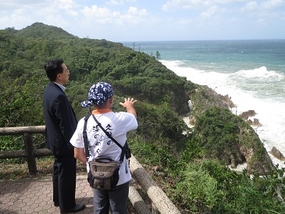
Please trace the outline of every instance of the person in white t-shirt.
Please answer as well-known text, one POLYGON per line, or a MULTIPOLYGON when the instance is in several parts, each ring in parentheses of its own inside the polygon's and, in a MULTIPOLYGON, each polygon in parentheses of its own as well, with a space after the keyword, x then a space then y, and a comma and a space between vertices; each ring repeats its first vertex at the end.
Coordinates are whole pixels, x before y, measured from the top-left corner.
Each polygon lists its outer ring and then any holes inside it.
MULTIPOLYGON (((82 107, 89 107, 93 106, 95 107, 92 113, 101 124, 103 128, 109 132, 114 139, 123 147, 127 139, 127 132, 137 129, 138 125, 136 112, 133 106, 136 101, 134 98, 125 98, 124 102, 120 102, 120 105, 126 108, 126 112, 114 112, 111 110, 113 102, 113 88, 109 83, 103 82, 99 82, 91 86, 88 95, 88 100, 81 103, 82 107)), ((118 162, 119 160, 122 149, 108 137, 100 128, 91 115, 87 122, 87 134, 89 142, 89 150, 90 156, 88 160, 87 160, 84 148, 83 132, 84 122, 84 117, 79 121, 76 130, 71 138, 70 142, 74 147, 74 157, 78 159, 82 162, 87 165, 87 172, 89 169, 87 162, 91 161, 100 156, 107 156, 118 162)), ((128 166, 128 162, 125 156, 119 171, 119 180, 116 187, 110 190, 105 190, 93 189, 94 193, 94 214, 107 214, 110 207, 113 214, 127 214, 127 205, 129 189, 129 183, 132 177, 128 166)))

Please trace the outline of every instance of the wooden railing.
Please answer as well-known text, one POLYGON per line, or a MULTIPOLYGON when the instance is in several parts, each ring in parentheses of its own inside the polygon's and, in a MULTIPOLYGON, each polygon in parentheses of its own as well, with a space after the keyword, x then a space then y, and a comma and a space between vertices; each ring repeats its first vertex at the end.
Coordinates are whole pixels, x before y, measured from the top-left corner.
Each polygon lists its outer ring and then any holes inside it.
MULTIPOLYGON (((152 202, 152 211, 148 208, 144 201, 134 186, 130 184, 129 198, 133 206, 138 214, 149 214, 153 213, 170 214, 180 214, 180 212, 169 199, 167 196, 159 187, 136 159, 133 155, 130 159, 130 169, 133 177, 139 184, 152 202)), ((47 149, 34 149, 32 137, 33 134, 44 134, 45 126, 30 126, 26 127, 6 127, 0 128, 0 135, 22 135, 24 142, 25 146, 25 150, 4 151, 0 151, 0 159, 11 158, 16 158, 23 157, 27 159, 28 166, 30 174, 35 174, 37 171, 36 161, 36 157, 48 156, 52 155, 51 151, 47 149)))
POLYGON ((11 158, 16 158, 23 157, 27 159, 28 167, 30 175, 31 174, 35 174, 37 171, 36 161, 36 157, 39 157, 48 156, 52 155, 51 151, 47 149, 34 149, 32 137, 33 134, 44 134, 45 126, 28 126, 26 127, 6 127, 0 128, 0 135, 22 135, 24 140, 25 150, 2 151, 0 151, 0 159, 11 158))

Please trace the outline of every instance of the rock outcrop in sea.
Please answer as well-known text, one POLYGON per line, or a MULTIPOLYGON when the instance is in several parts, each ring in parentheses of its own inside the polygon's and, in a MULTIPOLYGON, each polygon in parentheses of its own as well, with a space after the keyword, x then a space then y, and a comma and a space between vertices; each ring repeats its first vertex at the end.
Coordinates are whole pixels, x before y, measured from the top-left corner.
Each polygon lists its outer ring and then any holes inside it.
POLYGON ((223 96, 217 93, 212 89, 206 86, 200 86, 195 91, 195 93, 191 94, 191 98, 193 105, 193 109, 189 117, 189 123, 193 128, 193 137, 199 141, 200 145, 204 147, 207 158, 213 158, 218 159, 224 163, 231 166, 232 168, 236 168, 240 164, 246 163, 246 169, 249 174, 256 173, 261 175, 265 174, 274 168, 274 166, 270 157, 257 134, 251 126, 261 126, 257 118, 252 119, 256 114, 253 109, 238 115, 232 114, 231 109, 235 106, 229 96, 223 96))

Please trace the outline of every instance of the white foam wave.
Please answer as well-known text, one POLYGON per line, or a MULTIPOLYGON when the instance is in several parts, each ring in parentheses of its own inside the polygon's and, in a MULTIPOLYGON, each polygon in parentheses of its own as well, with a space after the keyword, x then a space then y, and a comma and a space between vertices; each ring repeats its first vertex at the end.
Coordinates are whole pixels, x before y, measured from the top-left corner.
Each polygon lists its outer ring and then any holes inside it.
POLYGON ((266 67, 264 66, 262 66, 262 67, 249 70, 241 70, 235 73, 235 75, 239 76, 243 78, 245 78, 257 80, 263 81, 268 80, 266 81, 270 80, 275 81, 281 80, 285 77, 283 75, 279 74, 275 71, 268 71, 266 67))
MULTIPOLYGON (((253 127, 263 143, 265 148, 269 152, 274 145, 281 153, 285 155, 285 116, 284 112, 285 106, 285 99, 276 99, 273 97, 255 97, 254 93, 249 93, 249 91, 243 89, 235 77, 240 76, 248 78, 263 80, 263 83, 269 79, 273 79, 277 80, 284 79, 284 76, 274 71, 268 71, 266 67, 262 67, 250 70, 241 70, 233 74, 222 73, 211 71, 200 70, 189 67, 180 67, 185 64, 181 61, 160 61, 169 69, 171 70, 179 76, 186 77, 187 80, 200 85, 206 85, 214 89, 218 93, 222 95, 228 95, 236 105, 236 108, 232 109, 232 112, 238 115, 245 111, 254 110, 257 114, 252 119, 257 118, 262 125, 261 127, 253 127)), ((270 155, 271 158, 274 164, 278 164, 283 167, 285 166, 284 162, 277 159, 270 155)), ((261 87, 255 87, 259 89, 261 87)))

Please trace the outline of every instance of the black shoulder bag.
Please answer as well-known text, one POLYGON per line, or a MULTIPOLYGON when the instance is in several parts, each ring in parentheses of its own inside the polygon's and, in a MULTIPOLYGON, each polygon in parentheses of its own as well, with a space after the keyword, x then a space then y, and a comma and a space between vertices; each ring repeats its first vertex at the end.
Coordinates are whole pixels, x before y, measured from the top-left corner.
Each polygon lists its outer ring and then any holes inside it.
MULTIPOLYGON (((109 190, 113 188, 117 185, 119 178, 119 170, 124 157, 127 143, 126 142, 123 148, 102 126, 93 114, 92 116, 98 125, 110 139, 120 147, 122 151, 121 153, 120 160, 119 162, 115 161, 108 157, 99 157, 94 160, 89 162, 89 168, 88 177, 87 179, 89 183, 92 188, 100 189, 109 190)), ((86 157, 88 158, 90 154, 89 153, 88 145, 89 143, 86 131, 87 124, 87 120, 88 120, 91 114, 89 112, 84 119, 84 124, 83 135, 86 157)))

